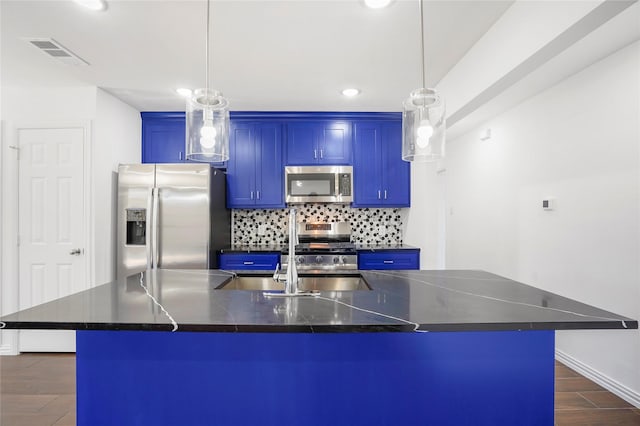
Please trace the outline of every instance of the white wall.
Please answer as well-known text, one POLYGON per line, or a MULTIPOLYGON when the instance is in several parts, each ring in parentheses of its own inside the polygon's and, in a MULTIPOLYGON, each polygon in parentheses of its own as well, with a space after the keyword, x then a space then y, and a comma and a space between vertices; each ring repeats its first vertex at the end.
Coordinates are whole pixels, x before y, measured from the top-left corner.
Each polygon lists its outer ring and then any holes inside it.
MULTIPOLYGON (((447 268, 479 268, 636 319, 640 318, 640 81, 640 42, 636 42, 495 118, 469 133, 449 143, 446 164, 447 235, 446 244, 447 268), (544 197, 555 197, 555 211, 542 211, 541 202, 544 197), (493 137, 487 141, 480 141, 479 136, 488 126, 492 129, 493 137)), ((640 406, 640 332, 634 331, 575 331, 557 332, 557 348, 568 357, 605 377, 634 403, 640 406)))
POLYGON ((420 257, 420 269, 424 270, 439 269, 445 269, 445 251, 446 241, 445 232, 446 210, 445 187, 445 167, 438 163, 411 163, 411 209, 403 209, 404 216, 403 243, 421 248, 420 257))
POLYGON ((598 6, 604 0, 560 1, 530 1, 516 0, 501 17, 441 81, 438 85, 438 89, 447 96, 447 110, 449 115, 456 112, 475 97, 513 70, 530 59, 533 55, 598 6))
MULTIPOLYGON (((84 86, 80 87, 46 88, 42 87, 8 87, 4 86, 0 97, 4 136, 2 142, 2 187, 1 198, 3 239, 2 244, 2 270, 0 288, 2 302, 0 307, 2 315, 18 310, 18 258, 17 241, 18 219, 18 201, 17 182, 18 170, 17 151, 10 147, 17 145, 17 127, 57 126, 75 126, 90 129, 90 121, 95 115, 95 87, 84 86)), ((13 353, 17 350, 17 332, 3 331, 0 335, 0 354, 13 353)))
POLYGON ((96 114, 93 127, 92 164, 92 181, 93 241, 94 253, 93 282, 98 285, 115 279, 116 222, 115 209, 117 202, 117 168, 119 163, 139 163, 141 159, 141 120, 139 112, 101 89, 97 89, 96 114))
MULTIPOLYGON (((85 183, 90 187, 88 208, 89 220, 87 228, 89 234, 87 251, 88 287, 102 283, 112 278, 114 269, 113 216, 114 182, 112 174, 118 162, 139 162, 141 149, 140 115, 137 111, 94 86, 57 88, 35 87, 3 87, 1 92, 2 130, 2 190, 1 194, 2 240, 0 287, 0 314, 7 314, 18 310, 18 264, 17 235, 18 224, 17 209, 18 202, 17 181, 18 164, 16 151, 10 148, 16 144, 16 129, 20 127, 34 127, 39 126, 56 127, 77 126, 86 129, 87 145, 85 183)), ((0 334, 0 354, 16 353, 16 333, 5 331, 0 334)))

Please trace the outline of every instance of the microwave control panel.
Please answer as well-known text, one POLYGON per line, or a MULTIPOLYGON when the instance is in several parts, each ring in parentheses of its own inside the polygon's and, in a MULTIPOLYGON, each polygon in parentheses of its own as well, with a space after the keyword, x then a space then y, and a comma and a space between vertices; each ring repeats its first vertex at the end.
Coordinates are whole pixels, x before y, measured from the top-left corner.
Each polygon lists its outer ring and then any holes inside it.
POLYGON ((339 175, 339 194, 343 196, 351 196, 351 191, 352 187, 351 182, 351 174, 349 173, 343 173, 339 175))

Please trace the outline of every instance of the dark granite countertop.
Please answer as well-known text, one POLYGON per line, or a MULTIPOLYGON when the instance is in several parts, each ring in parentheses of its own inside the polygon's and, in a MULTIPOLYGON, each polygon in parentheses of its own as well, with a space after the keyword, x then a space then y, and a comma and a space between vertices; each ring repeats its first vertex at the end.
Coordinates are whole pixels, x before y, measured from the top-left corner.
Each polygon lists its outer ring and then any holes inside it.
POLYGON ((283 245, 273 244, 271 245, 233 245, 219 250, 220 253, 251 253, 274 252, 280 252, 287 247, 283 245))
POLYGON ((403 244, 356 244, 356 249, 360 251, 372 251, 393 250, 419 250, 419 248, 414 246, 403 244))
MULTIPOLYGON (((272 244, 274 245, 234 245, 224 248, 219 251, 221 253, 250 253, 273 252, 287 252, 288 247, 285 245, 272 244)), ((419 250, 419 248, 414 246, 403 244, 355 244, 356 249, 360 251, 400 250, 419 250)))
POLYGON ((261 291, 217 290, 231 276, 226 272, 216 270, 156 270, 109 283, 0 318, 1 326, 7 329, 73 329, 210 331, 215 332, 372 332, 424 330, 431 331, 487 330, 588 329, 614 329, 637 328, 639 322, 588 305, 486 272, 466 270, 422 271, 360 271, 372 290, 336 292, 321 292, 319 297, 267 298, 261 291))

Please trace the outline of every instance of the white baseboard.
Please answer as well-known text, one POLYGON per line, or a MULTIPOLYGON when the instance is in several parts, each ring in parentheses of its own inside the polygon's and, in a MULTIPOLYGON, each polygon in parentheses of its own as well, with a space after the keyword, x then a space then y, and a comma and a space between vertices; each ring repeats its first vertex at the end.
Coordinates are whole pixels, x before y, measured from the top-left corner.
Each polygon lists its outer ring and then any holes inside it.
POLYGON ((9 355, 18 355, 18 332, 15 330, 3 330, 0 340, 2 342, 0 345, 0 356, 9 355))
POLYGON ((557 349, 555 351, 555 358, 559 361, 580 374, 593 381, 624 400, 638 408, 640 408, 640 393, 635 391, 616 381, 576 359, 565 353, 557 349))
POLYGON ((75 352, 76 346, 76 334, 74 330, 20 330, 19 335, 18 350, 21 352, 60 352, 64 353, 75 352))

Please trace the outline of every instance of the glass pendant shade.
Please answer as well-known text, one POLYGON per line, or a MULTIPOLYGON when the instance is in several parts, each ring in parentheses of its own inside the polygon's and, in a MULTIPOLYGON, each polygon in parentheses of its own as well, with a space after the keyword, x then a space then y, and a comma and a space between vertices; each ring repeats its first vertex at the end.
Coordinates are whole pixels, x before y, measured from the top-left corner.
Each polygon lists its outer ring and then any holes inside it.
POLYGON ((445 108, 444 102, 434 89, 422 88, 413 91, 403 105, 402 128, 402 157, 404 161, 427 162, 441 160, 445 155, 445 135, 446 131, 445 108))
POLYGON ((191 97, 187 99, 186 110, 186 156, 187 160, 203 162, 223 162, 229 159, 229 119, 228 102, 219 91, 207 89, 196 89, 191 97))

